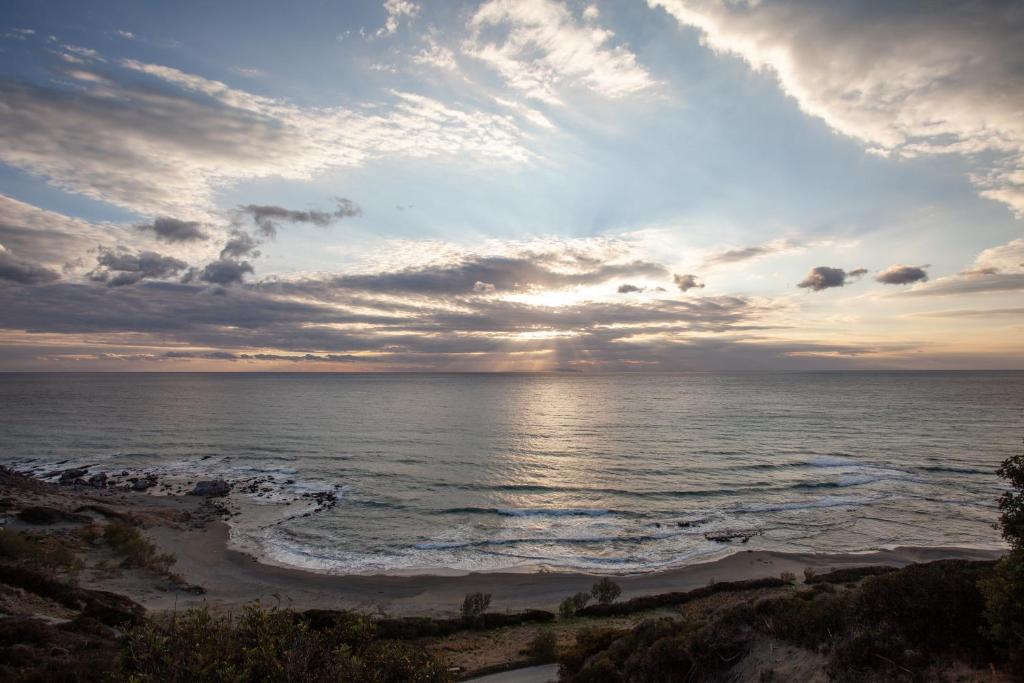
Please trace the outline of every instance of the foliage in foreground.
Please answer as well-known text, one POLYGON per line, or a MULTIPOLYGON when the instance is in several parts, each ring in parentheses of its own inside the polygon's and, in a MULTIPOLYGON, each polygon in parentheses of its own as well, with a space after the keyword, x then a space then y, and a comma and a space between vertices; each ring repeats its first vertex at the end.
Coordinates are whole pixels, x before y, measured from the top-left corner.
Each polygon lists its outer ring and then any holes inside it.
POLYGON ((993 572, 993 564, 961 561, 940 561, 868 578, 852 591, 837 591, 829 585, 731 608, 710 619, 694 621, 672 619, 648 620, 632 630, 589 629, 578 634, 576 646, 561 656, 561 680, 571 683, 598 683, 723 680, 728 677, 728 670, 745 655, 756 637, 774 637, 813 651, 822 651, 829 659, 829 674, 838 681, 915 680, 924 677, 928 668, 939 661, 955 659, 982 666, 999 660, 999 655, 983 635, 984 603, 977 581, 993 572))
POLYGON ((1005 492, 999 500, 1000 518, 999 524, 1004 538, 1011 546, 1011 552, 999 562, 993 574, 981 583, 986 605, 985 615, 989 626, 989 633, 993 640, 1003 647, 1018 670, 1024 671, 1024 452, 1004 460, 997 473, 1009 482, 1011 488, 1005 492))
POLYGON ((305 681, 318 682, 350 681, 354 683, 440 683, 452 680, 445 664, 418 647, 406 643, 374 640, 372 625, 362 617, 350 614, 321 629, 314 629, 295 612, 249 606, 237 617, 215 614, 204 608, 189 610, 162 624, 151 621, 127 633, 123 641, 123 664, 125 679, 140 682, 196 683, 207 682, 228 683, 305 681))

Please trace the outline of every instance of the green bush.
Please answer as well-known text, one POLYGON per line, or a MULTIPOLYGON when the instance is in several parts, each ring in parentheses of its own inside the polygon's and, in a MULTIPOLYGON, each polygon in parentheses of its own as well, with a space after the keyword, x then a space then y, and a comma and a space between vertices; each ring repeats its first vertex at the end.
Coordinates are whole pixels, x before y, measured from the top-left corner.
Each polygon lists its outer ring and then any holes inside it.
POLYGON ((571 618, 580 610, 584 608, 589 602, 591 598, 591 594, 584 592, 578 592, 572 596, 568 597, 561 601, 559 608, 559 613, 562 618, 571 618))
POLYGON ((846 629, 846 615, 845 610, 848 600, 846 595, 822 594, 809 591, 805 591, 794 596, 763 600, 754 607, 757 617, 754 624, 771 635, 809 649, 814 649, 840 636, 846 629))
POLYGON ((465 595, 461 610, 462 616, 466 618, 475 618, 481 616, 487 609, 490 605, 491 599, 491 595, 487 593, 478 592, 465 595))
POLYGON ((27 567, 49 573, 58 572, 76 573, 83 565, 81 558, 66 544, 59 538, 48 536, 36 536, 15 531, 0 527, 0 561, 27 567))
POLYGON ((987 632, 1004 651, 1018 670, 1024 671, 1024 452, 1006 459, 998 470, 999 475, 1008 480, 1011 488, 1003 494, 999 501, 1001 532, 1013 549, 1007 556, 1000 560, 991 576, 981 583, 985 599, 985 615, 988 626, 987 632))
POLYGON ((116 521, 108 523, 102 532, 102 538, 114 552, 123 558, 121 564, 122 568, 144 568, 177 579, 178 577, 170 572, 170 568, 176 561, 173 555, 159 553, 155 544, 145 537, 135 528, 131 525, 116 521))
POLYGON ((527 654, 538 663, 548 663, 556 661, 557 657, 557 638, 555 632, 550 628, 544 628, 537 633, 527 646, 527 654))
POLYGON ((445 664, 420 647, 391 641, 366 641, 361 632, 351 633, 346 623, 313 631, 307 622, 291 611, 248 606, 237 617, 214 614, 205 608, 188 610, 163 623, 151 621, 128 631, 123 639, 123 679, 143 683, 239 683, 308 681, 312 682, 395 683, 414 681, 421 683, 440 683, 452 680, 445 664))
POLYGON ((993 572, 981 582, 980 586, 985 598, 985 617, 988 625, 987 632, 995 642, 1005 653, 1018 671, 1024 670, 1024 550, 1016 549, 998 562, 993 572))
POLYGON ((617 583, 606 576, 593 585, 591 589, 591 593, 598 603, 604 605, 608 605, 614 602, 621 594, 621 589, 617 583))

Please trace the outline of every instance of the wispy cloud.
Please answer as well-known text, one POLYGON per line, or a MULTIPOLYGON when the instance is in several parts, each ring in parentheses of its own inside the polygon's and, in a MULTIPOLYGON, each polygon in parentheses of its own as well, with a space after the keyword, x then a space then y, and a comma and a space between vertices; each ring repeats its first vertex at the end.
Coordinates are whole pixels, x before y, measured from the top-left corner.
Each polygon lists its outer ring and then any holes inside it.
POLYGON ((393 92, 391 101, 354 109, 344 107, 305 109, 285 101, 259 96, 168 67, 127 60, 108 70, 100 81, 85 80, 74 90, 16 82, 0 82, 0 96, 6 104, 0 111, 0 161, 44 177, 55 186, 146 214, 173 215, 189 221, 209 219, 215 190, 240 180, 270 177, 306 179, 330 167, 355 166, 381 156, 430 157, 458 156, 464 161, 519 163, 532 158, 512 117, 475 110, 466 110, 412 93, 393 92), (123 76, 122 68, 153 79, 146 86, 123 76))
POLYGON ((462 45, 465 53, 482 61, 497 71, 510 86, 528 97, 552 104, 562 103, 560 90, 565 87, 584 88, 605 97, 619 98, 651 88, 656 82, 626 46, 613 44, 614 32, 591 23, 598 18, 593 12, 583 17, 576 16, 567 5, 555 0, 490 0, 480 6, 470 21, 471 37, 462 45))
POLYGON ((652 7, 662 7, 681 24, 698 29, 707 45, 716 51, 738 55, 757 69, 768 69, 777 75, 781 86, 807 113, 821 118, 838 131, 861 140, 873 151, 907 157, 934 154, 961 154, 970 159, 975 169, 970 176, 983 195, 1005 203, 1020 215, 1024 215, 1024 103, 1024 68, 1019 60, 1005 58, 1017 52, 1024 27, 1024 15, 1014 3, 992 2, 903 3, 896 12, 891 4, 880 0, 863 3, 824 3, 807 0, 779 0, 768 2, 721 2, 717 0, 647 0, 652 7))

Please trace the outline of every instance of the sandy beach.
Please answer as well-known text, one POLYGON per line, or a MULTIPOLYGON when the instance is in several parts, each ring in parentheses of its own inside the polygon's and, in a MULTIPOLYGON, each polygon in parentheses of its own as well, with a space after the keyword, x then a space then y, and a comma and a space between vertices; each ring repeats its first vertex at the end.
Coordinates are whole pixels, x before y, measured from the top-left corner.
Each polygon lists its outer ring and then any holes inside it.
MULTIPOLYGON (((94 506, 136 519, 143 534, 154 542, 160 551, 175 557, 174 571, 184 579, 184 585, 202 587, 202 593, 167 585, 139 572, 124 572, 117 576, 81 576, 82 585, 120 592, 153 611, 180 609, 204 604, 229 609, 255 601, 299 609, 352 609, 395 616, 440 616, 456 614, 466 593, 481 592, 492 594, 491 608, 497 611, 532 609, 554 610, 562 598, 589 589, 596 579, 594 574, 567 572, 480 572, 460 574, 416 574, 334 575, 268 564, 229 547, 229 527, 215 498, 161 495, 77 486, 58 486, 40 482, 34 490, 17 492, 27 502, 68 510, 94 506)), ((1003 550, 954 547, 900 547, 863 553, 833 554, 740 550, 716 560, 655 572, 616 576, 624 598, 692 589, 716 582, 773 577, 789 571, 800 578, 807 567, 819 573, 834 569, 873 565, 900 566, 943 559, 989 560, 1002 556, 1003 550)), ((15 529, 23 524, 13 519, 8 525, 15 529)))

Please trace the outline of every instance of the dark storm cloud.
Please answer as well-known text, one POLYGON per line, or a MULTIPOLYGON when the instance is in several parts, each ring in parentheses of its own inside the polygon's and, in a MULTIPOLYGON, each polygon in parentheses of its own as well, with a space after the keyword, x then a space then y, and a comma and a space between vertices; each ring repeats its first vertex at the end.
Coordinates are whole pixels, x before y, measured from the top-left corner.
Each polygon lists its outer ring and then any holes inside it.
POLYGON ((253 273, 255 268, 249 262, 226 258, 220 258, 219 260, 209 263, 200 270, 192 270, 187 277, 188 280, 196 280, 213 284, 226 286, 243 282, 245 275, 253 273))
POLYGON ((474 257, 455 263, 374 274, 339 276, 326 281, 282 284, 284 288, 295 290, 307 289, 311 291, 337 289, 381 293, 404 293, 429 296, 458 295, 483 292, 478 283, 491 286, 486 288, 486 292, 507 292, 597 284, 621 277, 662 277, 666 275, 664 267, 649 262, 637 261, 621 264, 599 264, 580 269, 578 260, 573 263, 578 268, 572 271, 557 270, 551 260, 541 255, 510 257, 474 257))
POLYGON ((240 258, 246 256, 251 256, 255 257, 261 255, 257 249, 261 242, 248 233, 243 231, 234 231, 224 245, 220 253, 220 259, 233 258, 240 258))
POLYGON ((910 284, 916 282, 928 281, 928 276, 926 271, 927 265, 921 266, 893 265, 879 273, 875 280, 884 284, 899 285, 910 284))
POLYGON ((185 221, 169 217, 158 217, 153 222, 136 225, 136 229, 143 232, 151 232, 160 240, 171 243, 180 243, 206 240, 208 236, 201 228, 201 223, 193 221, 185 221))
POLYGON ((697 276, 692 274, 673 274, 673 283, 682 291, 685 292, 694 288, 702 288, 706 285, 697 281, 697 276))
POLYGON ((0 247, 0 280, 5 280, 22 284, 31 285, 55 281, 61 277, 58 273, 35 263, 17 258, 10 251, 0 247))
POLYGON ((265 236, 272 237, 276 235, 281 222, 294 223, 306 223, 322 227, 326 227, 337 220, 361 215, 362 211, 355 203, 348 199, 342 198, 336 198, 336 208, 333 212, 313 210, 293 210, 274 205, 258 205, 252 204, 239 207, 239 212, 249 216, 265 236))
POLYGON ((797 284, 798 287, 810 289, 814 291, 821 291, 829 288, 842 287, 850 283, 850 279, 858 279, 868 272, 863 268, 854 269, 848 272, 843 269, 824 266, 819 266, 811 269, 802 281, 797 284))
POLYGON ((92 280, 105 283, 113 287, 134 284, 144 279, 163 279, 176 276, 188 267, 188 263, 176 258, 162 255, 152 251, 132 252, 122 249, 115 250, 101 247, 97 259, 97 267, 88 275, 92 280))
POLYGON ((617 288, 617 292, 623 294, 642 292, 646 289, 632 284, 624 283, 617 288))

